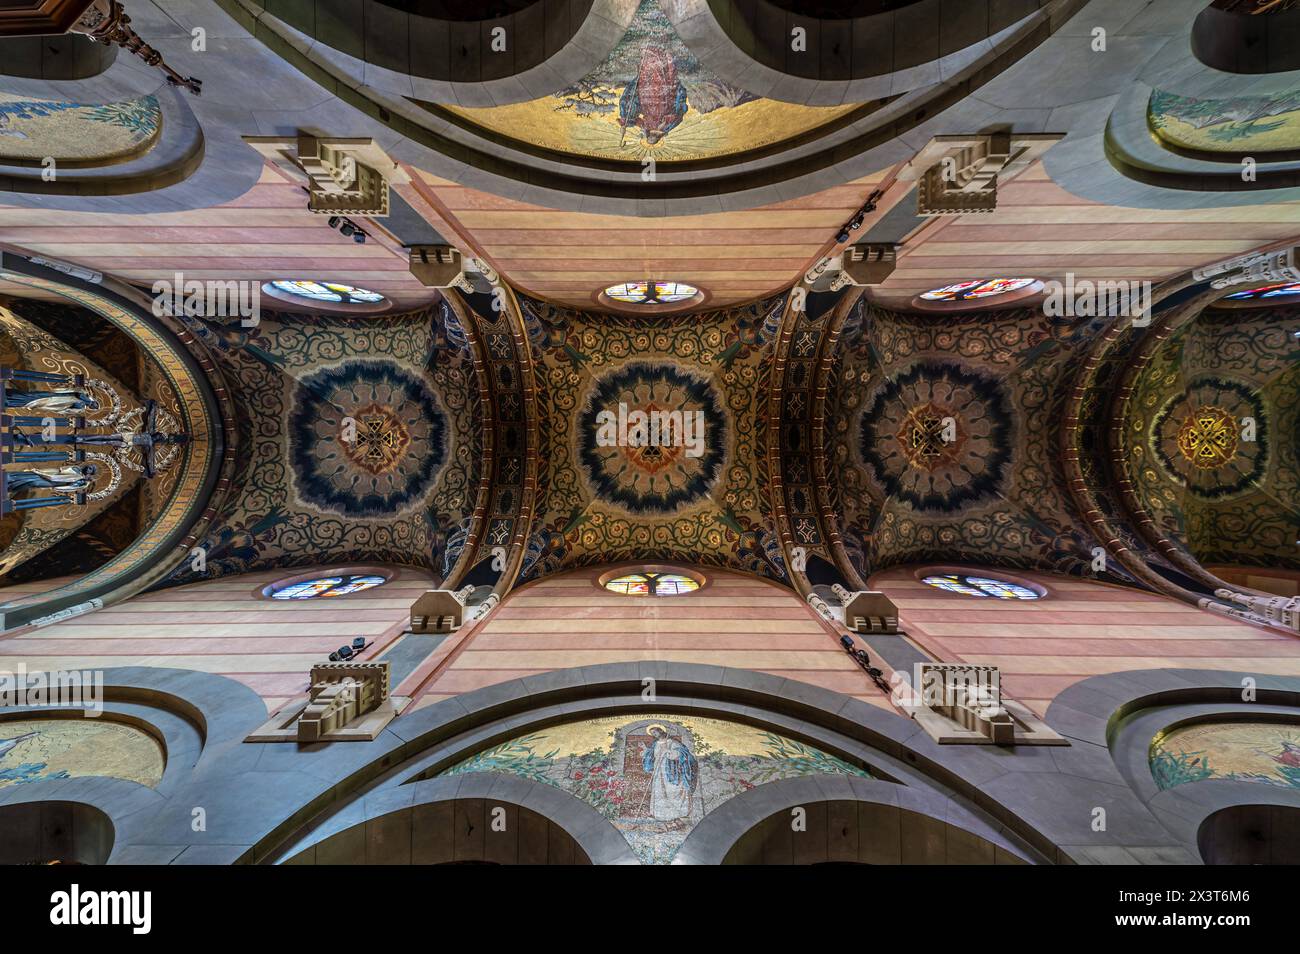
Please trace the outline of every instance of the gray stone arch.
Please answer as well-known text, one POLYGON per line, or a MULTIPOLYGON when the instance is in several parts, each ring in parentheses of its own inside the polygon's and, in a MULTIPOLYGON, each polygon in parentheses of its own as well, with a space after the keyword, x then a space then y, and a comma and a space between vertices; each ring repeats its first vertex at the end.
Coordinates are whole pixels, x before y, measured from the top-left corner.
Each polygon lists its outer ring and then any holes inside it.
POLYGON ((1209 4, 1194 21, 1191 39, 1191 50, 1199 61, 1219 71, 1242 74, 1278 73, 1300 69, 1300 9, 1272 11, 1264 15, 1252 15, 1250 10, 1225 10, 1209 4))
POLYGON ((113 823, 105 812, 94 806, 82 802, 65 800, 43 800, 0 805, 0 831, 5 834, 0 840, 0 865, 48 864, 52 862, 92 865, 105 864, 112 850, 115 834, 113 823))
POLYGON ((82 34, 68 34, 13 37, 0 40, 0 75, 43 80, 76 80, 87 79, 101 74, 113 64, 120 48, 99 43, 82 34))
POLYGON ((1261 804, 1235 804, 1217 810, 1206 816, 1197 830, 1197 842, 1202 860, 1208 865, 1300 865, 1300 805, 1276 802, 1261 804))
POLYGON ((623 35, 638 5, 637 0, 539 0, 503 17, 475 20, 448 20, 407 12, 381 0, 251 0, 237 7, 226 6, 255 36, 306 45, 305 54, 322 69, 340 68, 364 78, 364 84, 404 96, 465 107, 489 107, 521 102, 543 96, 576 82, 602 62, 623 35), (504 49, 493 50, 493 40, 504 38, 504 49))
POLYGON ((359 800, 319 829, 284 864, 434 864, 459 863, 536 864, 637 864, 637 860, 623 836, 596 810, 554 786, 496 773, 469 773, 428 779, 359 800))
POLYGON ((673 864, 809 864, 832 863, 894 864, 1013 864, 1042 863, 1042 858, 1014 838, 938 792, 854 777, 811 776, 770 783, 735 797, 709 814, 690 834, 674 860, 673 864))
POLYGON ((761 96, 817 107, 875 100, 948 80, 963 70, 1004 56, 1016 45, 1025 53, 1050 32, 1052 19, 1081 6, 1076 0, 965 0, 957 4, 940 0, 919 0, 893 10, 849 18, 818 18, 798 13, 768 0, 680 0, 662 5, 680 35, 697 59, 724 79, 761 96), (802 30, 802 49, 794 49, 794 30, 802 30))

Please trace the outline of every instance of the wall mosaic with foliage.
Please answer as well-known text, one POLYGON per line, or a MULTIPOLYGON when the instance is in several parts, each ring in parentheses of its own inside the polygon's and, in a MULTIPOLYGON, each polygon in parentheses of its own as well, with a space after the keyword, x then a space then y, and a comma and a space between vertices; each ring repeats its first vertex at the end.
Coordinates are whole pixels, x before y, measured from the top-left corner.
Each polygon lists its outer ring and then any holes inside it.
POLYGON ((100 718, 0 721, 0 787, 87 776, 110 776, 152 787, 161 780, 166 763, 161 744, 143 730, 100 718))
POLYGON ((1300 790, 1300 723, 1258 722, 1203 723, 1182 727, 1157 737, 1153 742, 1150 754, 1151 771, 1159 787, 1165 789, 1195 781, 1218 779, 1255 782, 1300 790))
POLYGON ((187 564, 168 582, 177 583, 261 569, 347 562, 379 562, 425 566, 442 574, 446 547, 473 509, 481 458, 477 385, 468 343, 451 310, 443 302, 427 310, 382 319, 264 313, 257 329, 194 319, 187 321, 218 357, 237 397, 242 468, 236 479, 240 491, 204 543, 208 551, 206 573, 198 574, 187 564))
POLYGON ((1300 568, 1300 553, 1294 545, 1300 534, 1300 341, 1293 336, 1297 307, 1209 310, 1171 336, 1139 377, 1123 429, 1123 452, 1137 496, 1163 533, 1183 544, 1202 564, 1232 564, 1300 568))
POLYGON ((871 778, 869 770, 787 737, 734 722, 708 718, 652 713, 587 720, 547 728, 494 746, 446 770, 445 775, 485 772, 506 773, 557 787, 591 805, 623 833, 638 858, 645 864, 669 864, 694 827, 710 812, 732 798, 765 783, 813 775, 844 775, 871 778))
POLYGON ((541 423, 539 505, 522 574, 526 580, 587 564, 656 558, 779 575, 768 556, 767 493, 762 481, 763 407, 771 329, 783 303, 781 298, 737 309, 674 318, 592 315, 521 297, 520 302, 535 357, 541 423), (601 447, 596 443, 595 416, 602 409, 616 411, 620 401, 630 409, 700 411, 705 425, 702 457, 687 457, 681 447, 601 447))
POLYGON ((47 157, 77 165, 105 164, 130 158, 148 149, 155 143, 162 124, 162 113, 157 98, 150 94, 136 99, 97 105, 29 98, 0 92, 0 161, 13 160, 41 161, 47 157))
POLYGON ((1095 540, 1080 530, 1057 469, 1057 424, 1073 357, 1094 329, 1090 321, 1060 322, 1030 309, 969 316, 906 315, 863 306, 846 321, 828 403, 831 472, 836 475, 835 502, 846 551, 862 577, 897 563, 956 560, 1078 574, 1088 571, 1095 540))
POLYGON ((1264 96, 1243 96, 1220 99, 1185 96, 1157 89, 1152 92, 1148 107, 1148 121, 1157 138, 1177 148, 1197 152, 1255 156, 1266 159, 1271 152, 1294 153, 1300 140, 1300 86, 1287 92, 1264 96))

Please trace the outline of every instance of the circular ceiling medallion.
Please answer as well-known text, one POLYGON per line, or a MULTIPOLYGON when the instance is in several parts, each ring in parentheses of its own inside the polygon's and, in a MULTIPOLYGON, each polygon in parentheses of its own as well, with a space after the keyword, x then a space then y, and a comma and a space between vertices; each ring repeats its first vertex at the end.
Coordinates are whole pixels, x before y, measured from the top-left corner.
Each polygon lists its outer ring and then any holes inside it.
POLYGON ((355 516, 379 515, 393 512, 418 502, 429 488, 446 458, 446 416, 425 381, 391 361, 353 361, 317 372, 303 379, 296 390, 290 424, 290 450, 298 491, 305 501, 327 510, 355 516))
POLYGON ((991 278, 965 281, 930 290, 916 297, 912 303, 913 307, 927 311, 969 311, 990 308, 1001 308, 1028 300, 1042 292, 1044 288, 1043 282, 1033 278, 991 278))
POLYGON ((908 501, 916 509, 950 511, 998 494, 1011 456, 1012 424, 1004 391, 997 381, 949 364, 921 363, 900 376, 885 381, 865 403, 859 425, 859 451, 863 461, 889 495, 908 501))
POLYGON ((1215 378, 1201 378, 1193 381, 1184 393, 1171 399, 1155 418, 1151 438, 1155 455, 1167 473, 1178 483, 1200 496, 1211 499, 1242 492, 1262 477, 1267 457, 1268 437, 1263 409, 1257 395, 1246 385, 1215 378))
POLYGON ((729 428, 713 383, 666 363, 636 362, 609 373, 595 382, 578 422, 578 456, 595 496, 635 514, 669 513, 706 497, 720 474, 729 428))
POLYGON ((1176 445, 1183 458, 1198 469, 1216 469, 1226 465, 1236 454, 1239 446, 1238 427, 1233 417, 1224 409, 1213 406, 1203 406, 1188 413, 1183 419, 1176 436, 1176 445))

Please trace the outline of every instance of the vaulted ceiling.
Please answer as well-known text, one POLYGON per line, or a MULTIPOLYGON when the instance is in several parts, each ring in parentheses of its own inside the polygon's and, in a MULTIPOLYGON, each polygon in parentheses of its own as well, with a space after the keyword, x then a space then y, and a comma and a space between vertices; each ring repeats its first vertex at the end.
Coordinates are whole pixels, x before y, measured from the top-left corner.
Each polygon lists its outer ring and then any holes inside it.
POLYGON ((1245 565, 1300 568, 1300 461, 1296 457, 1300 424, 1300 341, 1296 328, 1298 315, 1293 307, 1208 309, 1167 341, 1140 375, 1118 432, 1123 435, 1123 455, 1130 463, 1128 474, 1142 503, 1159 527, 1206 565, 1245 565))
MULTIPOLYGON (((802 587, 809 553, 849 582, 897 564, 946 559, 1094 574, 1097 549, 1117 546, 1176 574, 1164 537, 1201 562, 1295 565, 1295 309, 1221 310, 1192 270, 1262 248, 1284 248, 1300 234, 1300 164, 1277 140, 1300 121, 1294 75, 1209 68, 1189 40, 1200 6, 1175 0, 1136 5, 1083 0, 857 3, 846 17, 796 4, 629 0, 463 5, 216 0, 162 19, 135 0, 155 45, 182 74, 208 75, 199 98, 124 57, 56 82, 13 56, 0 139, 0 243, 26 257, 65 260, 88 286, 125 282, 138 308, 158 280, 335 280, 382 293, 382 307, 348 314, 302 301, 247 328, 216 315, 165 322, 203 368, 229 430, 223 482, 193 540, 209 554, 205 571, 176 562, 167 582, 326 561, 416 564, 455 582, 489 561, 507 586, 599 561, 670 558, 758 573, 802 587), (921 313, 915 296, 939 285, 991 277, 1196 284, 1199 317, 1144 334, 1104 318, 1053 318, 1032 296, 981 310, 921 313), (352 216, 369 237, 360 244, 307 207, 307 180, 264 143, 301 134, 367 143, 388 181, 388 213, 352 216), (998 179, 993 207, 961 215, 924 215, 918 185, 944 141, 1003 133, 1042 149, 998 179), (707 445, 700 455, 597 443, 595 414, 620 407, 699 412, 707 445), (684 313, 619 311, 599 296, 608 285, 651 279, 687 282, 702 292, 684 313), (473 294, 424 285, 409 269, 409 246, 442 243, 478 262, 473 294), (839 254, 855 243, 893 251, 896 265, 869 285, 828 291, 839 254), (1223 450, 1228 422, 1257 418, 1256 438, 1223 450), (194 27, 222 40, 220 59, 191 49, 194 27), (42 179, 36 155, 54 157, 58 174, 42 179)), ((0 279, 0 292, 55 296, 55 285, 0 279)), ((1132 569, 1112 562, 1102 578, 1132 583, 1132 569)))

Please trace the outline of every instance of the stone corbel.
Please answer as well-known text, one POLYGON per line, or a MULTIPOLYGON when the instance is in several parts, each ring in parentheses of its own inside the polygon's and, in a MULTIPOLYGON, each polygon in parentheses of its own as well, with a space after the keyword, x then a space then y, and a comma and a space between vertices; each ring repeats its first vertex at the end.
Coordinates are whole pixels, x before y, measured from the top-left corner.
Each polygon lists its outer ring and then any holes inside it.
POLYGON ((308 189, 308 211, 329 215, 354 215, 379 218, 389 214, 390 186, 410 183, 410 176, 371 138, 325 138, 301 132, 294 138, 245 136, 244 140, 265 157, 267 161, 308 189))
POLYGON ((968 136, 936 136, 899 175, 900 181, 918 181, 918 215, 929 216, 989 212, 996 210, 998 184, 1016 176, 1063 138, 1063 134, 1018 134, 1000 132, 968 136))

